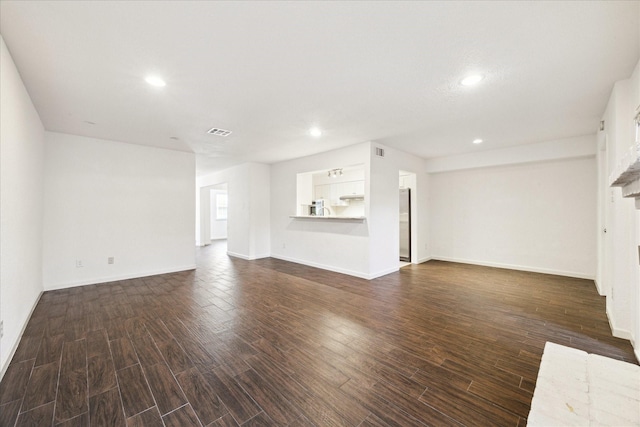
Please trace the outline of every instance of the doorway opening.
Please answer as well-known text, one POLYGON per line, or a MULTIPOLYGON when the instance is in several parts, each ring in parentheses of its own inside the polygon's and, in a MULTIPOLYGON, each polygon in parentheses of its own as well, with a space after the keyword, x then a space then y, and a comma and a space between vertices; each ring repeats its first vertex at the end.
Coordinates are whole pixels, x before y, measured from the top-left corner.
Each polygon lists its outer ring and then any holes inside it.
POLYGON ((228 234, 227 216, 228 208, 228 198, 227 183, 221 183, 200 188, 200 225, 199 246, 208 246, 214 241, 226 241, 228 234))
POLYGON ((413 260, 413 255, 415 252, 414 244, 415 240, 413 222, 415 208, 412 205, 412 197, 415 191, 416 177, 414 173, 404 171, 400 171, 399 174, 399 230, 399 256, 400 268, 410 264, 413 260))
POLYGON ((227 239, 227 223, 228 201, 227 183, 217 185, 210 189, 210 241, 227 239))
POLYGON ((599 150, 597 154, 598 166, 598 226, 599 230, 598 237, 598 268, 597 272, 596 287, 600 295, 609 296, 611 283, 609 276, 609 258, 608 256, 611 252, 611 240, 607 233, 607 229, 608 221, 612 214, 612 190, 609 186, 608 175, 609 177, 610 151, 608 148, 608 135, 602 132, 598 136, 599 150))
POLYGON ((403 262, 411 262, 411 192, 410 188, 400 188, 399 191, 399 260, 403 262))

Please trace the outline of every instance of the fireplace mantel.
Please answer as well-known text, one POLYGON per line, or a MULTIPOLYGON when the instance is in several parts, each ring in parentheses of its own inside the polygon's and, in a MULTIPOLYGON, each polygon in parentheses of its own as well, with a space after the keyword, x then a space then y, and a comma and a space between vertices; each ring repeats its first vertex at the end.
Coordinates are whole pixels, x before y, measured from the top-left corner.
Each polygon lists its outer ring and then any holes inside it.
POLYGON ((622 187, 622 197, 636 198, 636 208, 640 210, 640 142, 637 142, 623 157, 610 176, 610 187, 622 187))

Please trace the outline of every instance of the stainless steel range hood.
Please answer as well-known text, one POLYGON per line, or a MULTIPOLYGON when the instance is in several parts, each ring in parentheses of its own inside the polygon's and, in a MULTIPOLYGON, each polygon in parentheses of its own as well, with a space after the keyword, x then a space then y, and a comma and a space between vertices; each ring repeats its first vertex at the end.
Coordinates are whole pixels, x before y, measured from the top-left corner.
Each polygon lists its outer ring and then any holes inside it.
POLYGON ((339 199, 344 201, 359 200, 364 200, 364 194, 354 194, 352 195, 346 195, 340 196, 340 198, 339 199))

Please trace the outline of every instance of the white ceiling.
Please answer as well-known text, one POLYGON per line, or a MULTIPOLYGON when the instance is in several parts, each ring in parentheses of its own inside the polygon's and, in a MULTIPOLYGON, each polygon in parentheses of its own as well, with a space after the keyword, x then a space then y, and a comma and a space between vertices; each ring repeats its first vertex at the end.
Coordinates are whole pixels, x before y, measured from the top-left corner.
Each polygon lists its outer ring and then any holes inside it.
POLYGON ((377 141, 423 157, 435 157, 594 133, 615 81, 628 78, 640 56, 640 1, 499 2, 355 2, 19 1, 0 0, 0 30, 47 130, 195 152, 199 175, 247 161, 272 163, 365 141, 377 141), (463 87, 457 82, 472 71, 487 76, 477 87, 463 87), (167 80, 167 86, 160 89, 147 85, 143 78, 153 72, 167 80), (205 134, 212 126, 234 131, 225 138, 205 134), (324 135, 317 140, 307 134, 313 124, 323 129, 324 135), (478 136, 486 141, 480 145, 470 144, 478 136))

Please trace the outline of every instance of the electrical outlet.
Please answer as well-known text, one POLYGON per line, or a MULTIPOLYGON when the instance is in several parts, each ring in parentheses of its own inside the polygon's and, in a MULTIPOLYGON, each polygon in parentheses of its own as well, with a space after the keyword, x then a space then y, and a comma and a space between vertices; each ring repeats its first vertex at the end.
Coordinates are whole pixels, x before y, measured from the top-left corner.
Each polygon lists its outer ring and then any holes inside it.
POLYGON ((2 338, 4 333, 4 329, 3 325, 4 327, 4 322, 2 321, 0 321, 0 338, 2 338))
POLYGON ((282 243, 282 248, 285 249, 286 249, 286 243, 282 243))
POLYGON ((84 265, 83 260, 79 259, 77 259, 76 262, 76 268, 80 268, 85 266, 84 265))
POLYGON ((108 257, 108 264, 114 264, 114 257, 108 257))

